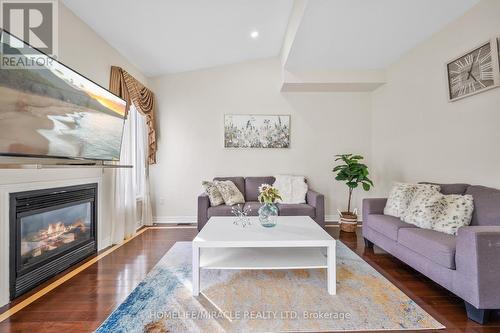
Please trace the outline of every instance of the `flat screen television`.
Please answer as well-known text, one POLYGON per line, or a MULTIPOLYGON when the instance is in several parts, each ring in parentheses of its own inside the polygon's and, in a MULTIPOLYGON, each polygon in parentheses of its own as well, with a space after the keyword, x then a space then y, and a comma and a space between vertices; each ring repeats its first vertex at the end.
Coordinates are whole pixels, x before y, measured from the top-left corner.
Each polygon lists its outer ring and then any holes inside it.
POLYGON ((0 155, 17 156, 62 158, 111 161, 120 159, 120 154, 126 106, 126 102, 94 82, 22 41, 6 31, 1 30, 1 57, 15 58, 19 61, 33 59, 33 51, 37 59, 46 59, 38 62, 43 64, 35 67, 25 66, 13 68, 5 66, 0 66, 0 155))

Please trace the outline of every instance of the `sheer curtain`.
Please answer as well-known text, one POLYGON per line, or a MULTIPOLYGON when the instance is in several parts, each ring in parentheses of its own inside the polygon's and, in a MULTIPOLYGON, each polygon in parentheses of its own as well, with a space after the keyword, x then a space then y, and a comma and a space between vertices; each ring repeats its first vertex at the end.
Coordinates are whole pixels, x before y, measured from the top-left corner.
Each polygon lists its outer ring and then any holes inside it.
POLYGON ((135 167, 136 188, 137 212, 137 227, 145 225, 152 225, 152 212, 150 196, 149 181, 148 145, 148 129, 146 117, 136 110, 134 109, 134 115, 130 116, 135 120, 136 146, 135 152, 136 152, 134 168, 135 167))
POLYGON ((120 159, 120 165, 132 165, 134 168, 120 168, 115 170, 114 175, 114 197, 112 211, 113 222, 112 225, 112 240, 115 245, 130 237, 136 232, 137 228, 143 225, 151 225, 152 221, 151 204, 149 192, 149 171, 147 159, 148 151, 148 142, 147 129, 145 117, 140 114, 134 106, 131 106, 124 127, 120 159))
MULTIPOLYGON (((119 168, 114 170, 114 197, 112 203, 112 240, 113 244, 118 244, 135 233, 136 227, 136 187, 134 173, 134 168, 119 168)), ((133 165, 135 156, 135 124, 131 119, 130 114, 133 112, 129 112, 129 117, 125 120, 122 141, 120 160, 120 165, 133 165)))

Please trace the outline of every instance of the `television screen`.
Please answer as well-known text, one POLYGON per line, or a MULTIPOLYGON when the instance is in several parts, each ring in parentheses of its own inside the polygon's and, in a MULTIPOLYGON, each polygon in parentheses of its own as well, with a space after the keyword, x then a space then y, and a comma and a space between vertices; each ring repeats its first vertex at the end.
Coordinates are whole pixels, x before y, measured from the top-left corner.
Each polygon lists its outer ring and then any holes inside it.
POLYGON ((120 154, 126 102, 99 85, 37 50, 5 31, 1 31, 1 39, 2 65, 0 69, 0 155, 56 157, 97 160, 119 160, 120 154), (38 66, 4 66, 14 59, 18 65, 36 56, 38 66))

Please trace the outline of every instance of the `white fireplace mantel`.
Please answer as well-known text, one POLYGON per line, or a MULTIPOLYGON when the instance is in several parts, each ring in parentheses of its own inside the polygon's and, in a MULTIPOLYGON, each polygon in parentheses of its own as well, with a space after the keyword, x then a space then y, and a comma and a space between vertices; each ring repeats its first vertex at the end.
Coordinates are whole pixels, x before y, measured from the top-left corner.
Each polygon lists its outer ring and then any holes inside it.
POLYGON ((97 245, 99 250, 109 245, 109 238, 102 232, 102 209, 100 209, 102 206, 102 177, 96 176, 92 177, 54 180, 49 180, 33 181, 33 179, 26 179, 26 181, 21 181, 16 179, 17 183, 0 184, 0 307, 9 303, 9 223, 9 193, 60 187, 84 184, 93 183, 98 183, 97 222, 97 245))

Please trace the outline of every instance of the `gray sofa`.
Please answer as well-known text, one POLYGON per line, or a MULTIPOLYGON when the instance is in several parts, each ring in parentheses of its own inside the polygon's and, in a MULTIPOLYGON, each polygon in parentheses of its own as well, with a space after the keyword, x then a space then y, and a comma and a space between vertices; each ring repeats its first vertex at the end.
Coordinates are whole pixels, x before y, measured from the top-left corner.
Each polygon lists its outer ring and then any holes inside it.
MULTIPOLYGON (((319 225, 323 227, 325 222, 324 207, 324 197, 322 194, 309 190, 306 195, 306 204, 277 204, 280 216, 309 216, 316 221, 319 225)), ((258 216, 258 210, 261 206, 257 198, 259 194, 258 187, 262 184, 273 184, 276 178, 272 177, 217 177, 213 180, 230 180, 234 182, 237 187, 245 197, 245 202, 244 207, 250 207, 251 211, 249 215, 254 216, 258 216)), ((197 216, 198 226, 198 230, 201 230, 211 216, 233 216, 231 212, 232 206, 223 205, 211 207, 208 196, 204 193, 198 196, 198 211, 197 216)))
POLYGON ((473 186, 465 184, 441 184, 441 190, 442 194, 471 194, 474 199, 474 210, 471 225, 459 229, 456 236, 425 229, 421 229, 413 225, 402 222, 399 218, 388 216, 383 213, 386 202, 386 198, 368 199, 363 200, 363 236, 365 240, 365 245, 369 248, 375 244, 455 294, 464 300, 469 319, 483 324, 487 319, 491 309, 500 309, 500 190, 481 186, 473 186))

